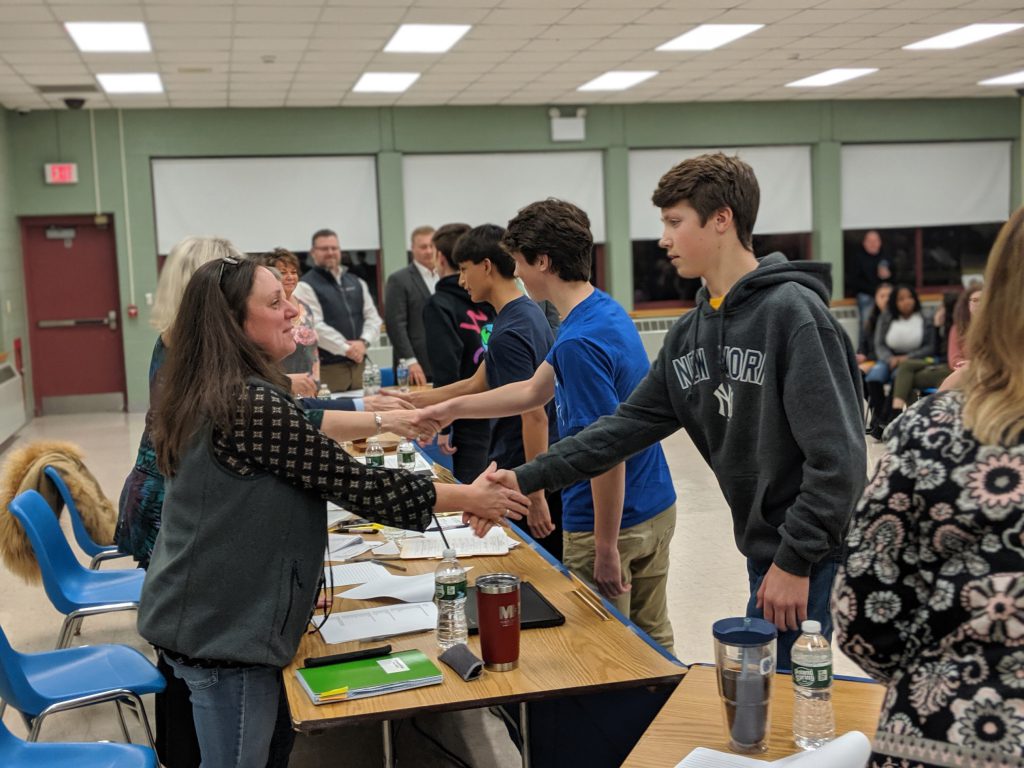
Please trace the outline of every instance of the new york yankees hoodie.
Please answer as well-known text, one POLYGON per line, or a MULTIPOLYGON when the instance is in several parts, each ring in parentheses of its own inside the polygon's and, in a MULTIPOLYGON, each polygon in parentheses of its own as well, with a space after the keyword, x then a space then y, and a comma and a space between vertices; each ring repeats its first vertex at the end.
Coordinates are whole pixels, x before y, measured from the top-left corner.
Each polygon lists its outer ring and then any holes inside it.
POLYGON ((866 481, 866 461, 860 376, 850 339, 829 311, 831 266, 820 262, 790 262, 775 252, 759 260, 758 267, 736 282, 717 311, 711 307, 706 289, 699 291, 696 308, 682 316, 670 329, 651 371, 613 415, 605 416, 575 436, 559 441, 545 454, 514 470, 523 493, 558 488, 602 473, 648 445, 684 428, 715 474, 732 514, 735 543, 743 555, 761 565, 772 562, 792 574, 808 575, 814 563, 840 552, 851 516, 866 481))

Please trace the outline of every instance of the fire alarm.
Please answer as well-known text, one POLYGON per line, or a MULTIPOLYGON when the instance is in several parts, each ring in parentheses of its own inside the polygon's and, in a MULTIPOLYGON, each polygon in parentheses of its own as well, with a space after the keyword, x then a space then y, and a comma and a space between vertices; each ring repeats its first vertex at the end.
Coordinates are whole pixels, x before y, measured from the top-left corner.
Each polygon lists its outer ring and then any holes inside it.
POLYGON ((127 313, 129 318, 135 318, 138 316, 139 312, 137 305, 133 304, 129 304, 127 308, 127 313))

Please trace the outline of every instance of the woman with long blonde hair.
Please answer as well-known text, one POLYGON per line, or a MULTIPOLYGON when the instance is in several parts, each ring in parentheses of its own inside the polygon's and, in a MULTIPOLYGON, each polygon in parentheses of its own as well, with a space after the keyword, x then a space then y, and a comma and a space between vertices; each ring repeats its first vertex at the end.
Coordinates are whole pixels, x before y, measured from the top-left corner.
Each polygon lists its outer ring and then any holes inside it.
POLYGON ((875 739, 871 768, 894 765, 910 768, 982 764, 991 768, 1024 765, 1024 310, 1024 208, 1017 210, 1001 230, 989 256, 982 299, 966 333, 971 358, 962 389, 937 393, 913 405, 892 429, 885 454, 862 499, 848 539, 848 553, 835 584, 836 627, 840 645, 866 671, 889 687, 875 739))

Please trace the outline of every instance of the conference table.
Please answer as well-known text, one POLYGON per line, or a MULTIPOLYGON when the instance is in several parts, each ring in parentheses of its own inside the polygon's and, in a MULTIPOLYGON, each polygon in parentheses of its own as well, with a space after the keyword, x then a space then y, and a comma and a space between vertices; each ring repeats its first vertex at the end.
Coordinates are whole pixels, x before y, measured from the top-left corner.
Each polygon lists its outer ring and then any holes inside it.
MULTIPOLYGON (((393 763, 390 722, 424 712, 439 712, 498 705, 518 705, 524 766, 531 765, 529 702, 632 690, 638 697, 659 694, 651 704, 650 713, 622 753, 622 758, 684 674, 684 667, 648 639, 646 635, 614 613, 600 598, 553 560, 524 533, 514 526, 508 533, 521 544, 501 557, 471 557, 459 561, 470 569, 469 583, 485 573, 511 572, 530 582, 566 619, 562 626, 522 631, 519 668, 506 672, 485 672, 479 679, 465 683, 452 669, 438 662, 444 683, 385 695, 314 706, 296 679, 295 669, 303 664, 304 659, 378 646, 387 641, 395 652, 418 648, 436 663, 438 652, 433 631, 376 640, 327 645, 318 633, 305 635, 294 660, 283 674, 294 729, 305 733, 360 723, 381 722, 385 766, 393 763)), ((353 610, 395 603, 390 600, 354 600, 335 597, 333 611, 353 610)), ((400 560, 408 576, 434 571, 438 560, 400 560)), ((479 657, 481 653, 478 635, 470 636, 468 646, 479 657)))
MULTIPOLYGON (((717 686, 715 667, 710 665, 693 665, 623 764, 623 768, 672 768, 695 748, 702 747, 728 752, 728 738, 717 686)), ((864 732, 869 738, 873 736, 886 687, 867 680, 836 679, 833 688, 833 704, 838 735, 854 730, 864 732)), ((771 725, 768 752, 748 756, 769 761, 779 759, 800 751, 792 739, 792 716, 794 696, 790 674, 777 674, 772 692, 771 725)))

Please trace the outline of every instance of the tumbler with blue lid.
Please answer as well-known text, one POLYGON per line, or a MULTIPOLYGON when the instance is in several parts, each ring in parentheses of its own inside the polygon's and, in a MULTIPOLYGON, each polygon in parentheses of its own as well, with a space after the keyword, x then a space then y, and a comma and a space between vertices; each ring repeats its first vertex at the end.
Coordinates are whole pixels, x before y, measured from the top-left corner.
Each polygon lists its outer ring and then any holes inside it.
POLYGON ((768 749, 771 691, 775 671, 777 630, 773 624, 763 619, 744 617, 721 619, 713 624, 718 689, 723 702, 726 725, 730 740, 729 745, 733 751, 743 753, 761 753, 768 749))

